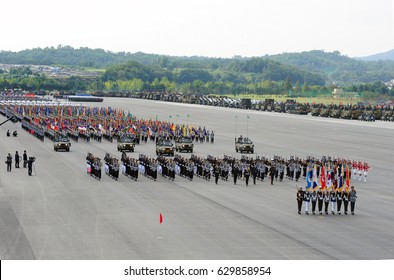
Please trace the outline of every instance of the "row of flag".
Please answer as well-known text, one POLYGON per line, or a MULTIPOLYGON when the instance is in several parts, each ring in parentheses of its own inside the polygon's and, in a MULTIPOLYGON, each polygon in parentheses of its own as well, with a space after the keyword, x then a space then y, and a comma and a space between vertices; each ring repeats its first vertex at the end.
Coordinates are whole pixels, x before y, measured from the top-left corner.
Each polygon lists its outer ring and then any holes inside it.
POLYGON ((350 189, 350 169, 348 165, 341 164, 341 172, 338 172, 339 176, 337 180, 333 180, 331 172, 325 172, 325 167, 323 164, 319 180, 318 182, 317 170, 316 163, 313 169, 307 171, 306 178, 306 187, 307 191, 311 191, 311 188, 314 192, 320 186, 323 191, 328 190, 335 190, 340 192, 344 191, 348 192, 350 189))

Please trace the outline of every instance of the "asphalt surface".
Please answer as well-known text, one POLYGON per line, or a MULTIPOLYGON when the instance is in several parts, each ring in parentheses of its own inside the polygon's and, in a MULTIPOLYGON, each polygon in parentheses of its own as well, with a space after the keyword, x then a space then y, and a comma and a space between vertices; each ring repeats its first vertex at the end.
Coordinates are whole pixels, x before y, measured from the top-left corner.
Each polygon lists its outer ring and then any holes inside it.
MULTIPOLYGON (((230 181, 219 180, 219 185, 197 178, 191 182, 178 176, 173 182, 161 177, 155 182, 140 175, 137 183, 120 174, 118 182, 104 175, 101 182, 86 174, 86 155, 88 151, 103 158, 106 151, 120 158, 115 142, 72 142, 71 152, 54 152, 51 140, 41 142, 21 129, 20 124, 7 123, 0 127, 0 157, 4 159, 0 174, 0 259, 237 259, 316 259, 320 260, 331 259, 394 259, 394 253, 394 169, 394 123, 377 122, 373 123, 304 116, 132 99, 106 98, 103 103, 86 104, 90 106, 110 106, 128 111, 140 118, 149 118, 203 126, 215 132, 215 143, 195 143, 195 154, 205 157, 209 154, 221 157, 225 154, 235 155, 234 136, 240 134, 249 136, 255 143, 255 155, 288 157, 292 155, 301 157, 325 155, 367 161, 372 168, 367 182, 352 181, 357 191, 356 215, 298 215, 296 208, 296 185, 304 186, 306 181, 294 182, 286 179, 271 186, 267 181, 246 187, 242 180, 236 186, 230 181), (36 156, 33 174, 30 178, 24 168, 6 171, 5 159, 8 152, 13 155, 17 149, 21 155, 26 149, 29 156, 36 156), (6 129, 19 131, 19 137, 6 137, 6 129), (159 223, 160 212, 163 216, 163 224, 159 223)), ((135 158, 140 152, 154 157, 155 144, 150 142, 137 145, 134 153, 128 153, 135 158)))

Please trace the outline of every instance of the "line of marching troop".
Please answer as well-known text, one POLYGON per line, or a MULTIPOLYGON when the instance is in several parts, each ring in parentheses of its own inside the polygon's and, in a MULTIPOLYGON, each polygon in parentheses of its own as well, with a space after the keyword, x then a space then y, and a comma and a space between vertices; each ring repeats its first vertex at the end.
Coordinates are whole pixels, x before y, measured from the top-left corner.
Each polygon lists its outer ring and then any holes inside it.
MULTIPOLYGON (((105 173, 117 180, 120 169, 124 175, 132 179, 137 180, 139 173, 153 180, 157 180, 158 174, 171 180, 175 180, 175 174, 193 181, 193 175, 206 180, 211 180, 211 176, 215 176, 215 184, 220 179, 227 181, 232 175, 235 185, 238 179, 244 179, 247 186, 250 176, 253 180, 255 185, 257 180, 263 181, 268 176, 272 185, 274 181, 283 181, 284 177, 290 180, 298 181, 301 177, 307 178, 313 172, 318 179, 323 171, 327 177, 327 187, 338 187, 340 177, 346 177, 347 173, 351 177, 366 181, 367 175, 370 168, 367 163, 363 163, 356 164, 340 159, 333 159, 324 157, 320 160, 309 158, 301 160, 297 158, 291 157, 287 160, 275 156, 272 160, 264 157, 255 159, 243 156, 239 159, 226 155, 222 158, 209 155, 205 158, 192 154, 190 158, 186 158, 176 154, 174 158, 169 158, 161 156, 155 158, 151 158, 141 153, 138 159, 130 158, 123 151, 121 159, 122 164, 119 168, 118 160, 114 157, 106 154, 105 159, 105 173)), ((101 167, 100 159, 95 157, 90 154, 91 161, 88 160, 88 173, 95 174, 94 177, 101 178, 99 167, 101 167)))
POLYGON ((357 193, 354 186, 351 186, 350 190, 346 189, 345 191, 337 189, 331 188, 330 192, 326 189, 322 190, 322 187, 319 187, 318 191, 308 192, 310 191, 305 191, 300 187, 297 192, 297 198, 298 214, 301 214, 302 208, 303 203, 304 205, 304 210, 306 215, 308 215, 310 208, 314 216, 317 210, 320 215, 322 215, 324 210, 324 212, 327 216, 329 213, 329 206, 331 206, 331 214, 334 215, 336 214, 341 215, 342 207, 343 204, 343 212, 346 216, 348 213, 349 201, 350 203, 350 210, 352 215, 354 215, 356 199, 357 199, 357 193))

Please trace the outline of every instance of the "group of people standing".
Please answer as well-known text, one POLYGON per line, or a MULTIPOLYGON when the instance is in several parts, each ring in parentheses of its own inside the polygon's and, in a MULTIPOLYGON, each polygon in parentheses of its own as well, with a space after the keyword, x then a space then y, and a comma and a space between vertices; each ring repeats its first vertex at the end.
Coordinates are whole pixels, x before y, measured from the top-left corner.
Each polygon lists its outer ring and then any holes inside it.
POLYGON ((318 191, 305 191, 300 187, 297 192, 297 198, 298 214, 301 214, 302 208, 303 203, 304 205, 304 210, 306 215, 309 215, 309 210, 311 209, 312 214, 315 215, 317 210, 320 215, 323 215, 323 210, 326 215, 328 215, 330 210, 332 216, 336 214, 341 215, 342 209, 342 203, 343 205, 343 212, 346 216, 348 213, 349 201, 350 203, 350 211, 352 215, 354 215, 356 199, 357 199, 357 193, 354 186, 351 186, 350 191, 329 190, 323 190, 319 187, 318 191), (331 212, 329 207, 331 204, 331 212))
MULTIPOLYGON (((35 160, 35 158, 33 157, 28 157, 25 149, 24 152, 22 156, 21 157, 17 150, 14 155, 15 167, 16 168, 20 168, 20 163, 22 159, 23 161, 23 168, 28 168, 28 175, 31 176, 32 176, 32 171, 33 163, 35 160)), ((11 172, 12 168, 12 164, 13 158, 11 154, 9 152, 7 156, 5 162, 7 166, 7 171, 10 172, 11 172)))

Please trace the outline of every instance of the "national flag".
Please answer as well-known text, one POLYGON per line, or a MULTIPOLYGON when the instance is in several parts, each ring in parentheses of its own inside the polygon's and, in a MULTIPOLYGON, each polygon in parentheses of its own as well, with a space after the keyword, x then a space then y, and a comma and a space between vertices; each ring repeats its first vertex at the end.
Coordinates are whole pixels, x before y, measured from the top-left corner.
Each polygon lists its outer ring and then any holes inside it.
POLYGON ((312 183, 313 189, 314 190, 318 187, 317 178, 317 168, 315 163, 313 171, 312 183))
POLYGON ((311 188, 312 184, 312 171, 308 171, 307 174, 306 178, 306 182, 307 184, 306 188, 309 192, 309 188, 311 188))
POLYGON ((344 164, 341 164, 341 173, 339 178, 338 187, 338 191, 342 191, 342 190, 344 183, 344 164))
POLYGON ((349 166, 347 166, 346 169, 346 192, 349 192, 350 184, 350 173, 349 166))
POLYGON ((326 177, 324 165, 322 165, 321 175, 320 179, 320 183, 322 190, 325 190, 326 186, 326 177))

